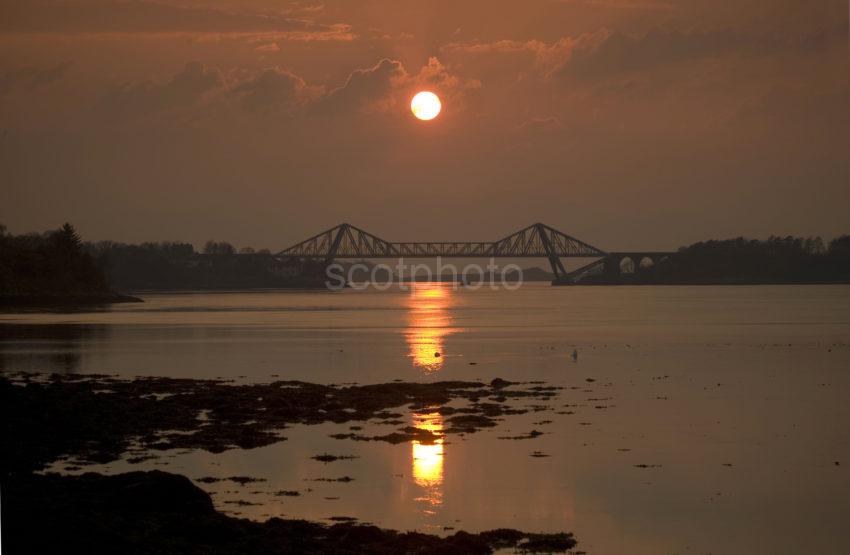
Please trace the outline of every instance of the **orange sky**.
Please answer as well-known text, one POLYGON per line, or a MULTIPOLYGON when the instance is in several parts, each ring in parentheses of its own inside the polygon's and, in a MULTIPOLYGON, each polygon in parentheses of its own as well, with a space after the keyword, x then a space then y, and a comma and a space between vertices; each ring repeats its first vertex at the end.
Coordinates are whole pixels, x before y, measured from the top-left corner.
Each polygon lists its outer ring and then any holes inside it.
POLYGON ((850 49, 847 1, 762 1, 656 0, 429 0, 299 1, 248 0, 78 1, 0 1, 0 218, 14 233, 56 227, 68 219, 92 240, 230 240, 238 246, 279 249, 344 220, 391 240, 491 240, 539 220, 608 250, 671 248, 705 238, 789 234, 832 236, 847 232, 850 201, 850 49), (418 122, 408 110, 410 95, 425 87, 442 96, 445 111, 431 123, 418 122))

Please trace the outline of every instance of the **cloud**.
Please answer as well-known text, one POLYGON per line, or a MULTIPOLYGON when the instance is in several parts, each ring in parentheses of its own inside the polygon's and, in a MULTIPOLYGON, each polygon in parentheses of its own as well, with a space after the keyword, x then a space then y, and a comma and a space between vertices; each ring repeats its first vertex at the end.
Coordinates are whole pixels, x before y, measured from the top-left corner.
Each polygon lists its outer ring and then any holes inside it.
POLYGON ((224 80, 219 70, 212 68, 206 68, 201 62, 188 62, 182 71, 169 80, 163 83, 147 81, 131 85, 125 85, 107 96, 102 105, 109 111, 126 115, 141 115, 154 111, 191 107, 201 101, 205 95, 224 86, 224 80))
POLYGON ((567 61, 558 71, 561 75, 578 76, 587 78, 605 76, 622 72, 643 70, 705 57, 717 56, 730 52, 748 49, 753 45, 751 39, 726 30, 707 32, 686 32, 655 29, 643 35, 633 35, 607 30, 579 37, 571 46, 570 55, 567 61))
POLYGON ((409 74, 400 61, 383 58, 373 66, 352 71, 342 86, 330 89, 323 85, 310 84, 305 79, 289 70, 277 66, 255 71, 235 68, 227 72, 227 79, 219 69, 206 67, 201 62, 190 62, 178 73, 166 81, 148 81, 124 84, 106 96, 100 107, 116 116, 145 116, 157 112, 170 112, 190 109, 204 105, 212 111, 232 102, 247 112, 283 115, 311 114, 316 115, 352 115, 362 113, 389 113, 406 100, 413 90, 427 88, 436 91, 444 100, 451 99, 454 110, 460 110, 465 93, 480 88, 480 82, 455 75, 436 58, 432 58, 413 75, 409 74))
POLYGON ((564 64, 569 58, 576 39, 566 37, 550 44, 537 40, 518 41, 514 40, 502 40, 485 43, 451 43, 444 46, 441 50, 448 55, 472 56, 477 58, 497 56, 503 61, 499 67, 502 71, 506 68, 505 57, 517 58, 518 71, 532 69, 544 76, 549 74, 556 68, 564 64))
POLYGON ((344 85, 331 91, 316 104, 317 113, 334 114, 344 112, 352 113, 363 109, 380 111, 393 103, 392 92, 396 85, 403 82, 408 78, 408 74, 400 61, 384 58, 371 68, 357 69, 350 74, 344 85))
POLYGON ((845 34, 839 29, 822 30, 812 34, 784 37, 773 35, 749 35, 726 29, 706 31, 689 31, 655 28, 643 34, 632 34, 606 29, 571 37, 564 37, 555 42, 502 40, 485 43, 451 43, 442 48, 448 55, 493 56, 524 55, 534 71, 544 78, 579 79, 600 79, 627 72, 655 70, 667 66, 702 59, 732 55, 757 56, 778 56, 789 54, 821 51, 830 47, 845 34))
POLYGON ((145 0, 29 0, 24 2, 4 2, 0 19, 0 33, 8 34, 25 33, 57 33, 61 34, 88 33, 277 33, 279 38, 299 41, 320 40, 351 40, 354 36, 349 26, 342 24, 324 25, 313 22, 302 13, 295 17, 273 13, 263 13, 228 11, 198 7, 183 7, 145 0))
POLYGON ((255 46, 255 50, 259 52, 276 52, 280 51, 280 47, 277 43, 271 42, 273 43, 268 43, 262 44, 256 47, 255 46))
POLYGON ((409 73, 400 61, 385 58, 370 68, 356 70, 351 73, 343 86, 332 90, 317 102, 315 106, 316 113, 329 114, 368 112, 385 112, 394 110, 400 103, 405 103, 416 89, 430 89, 437 93, 444 101, 449 100, 452 104, 454 111, 462 110, 465 94, 481 87, 480 81, 461 77, 453 73, 435 57, 431 57, 425 65, 415 74, 409 73))
POLYGON ((320 13, 325 11, 325 4, 302 4, 299 2, 295 2, 292 6, 282 9, 281 12, 288 15, 300 15, 300 16, 320 13))
POLYGON ((279 35, 280 39, 301 42, 347 42, 355 40, 357 36, 353 31, 351 26, 347 24, 337 23, 338 24, 325 25, 318 28, 290 31, 279 35))
POLYGON ((550 116, 548 117, 536 117, 523 122, 517 126, 516 131, 521 132, 525 132, 533 134, 544 133, 554 131, 560 131, 566 127, 560 118, 556 116, 550 116))
POLYGON ((319 87, 311 87, 300 77, 288 71, 277 68, 267 68, 254 77, 239 83, 231 89, 231 94, 238 99, 243 108, 251 112, 259 112, 274 109, 289 111, 303 105, 317 97, 323 90, 319 87))
POLYGON ((676 9, 675 4, 670 2, 647 1, 629 0, 556 0, 560 3, 565 4, 578 4, 606 8, 634 10, 661 11, 672 11, 676 9))
POLYGON ((479 88, 481 84, 479 81, 472 79, 464 79, 450 72, 448 67, 441 63, 439 59, 435 57, 430 57, 426 65, 421 68, 419 72, 412 80, 416 85, 424 87, 430 87, 445 95, 448 95, 460 92, 464 90, 479 88))
POLYGON ((48 68, 37 68, 29 67, 16 70, 11 70, 0 74, 0 94, 5 94, 17 88, 24 88, 27 90, 35 90, 49 85, 62 79, 73 64, 71 61, 64 61, 48 68))
POLYGON ((443 99, 444 103, 450 104, 454 114, 469 108, 470 100, 483 84, 477 79, 465 78, 453 72, 436 57, 431 57, 416 75, 412 76, 403 83, 402 91, 409 95, 415 90, 422 89, 431 90, 443 99))

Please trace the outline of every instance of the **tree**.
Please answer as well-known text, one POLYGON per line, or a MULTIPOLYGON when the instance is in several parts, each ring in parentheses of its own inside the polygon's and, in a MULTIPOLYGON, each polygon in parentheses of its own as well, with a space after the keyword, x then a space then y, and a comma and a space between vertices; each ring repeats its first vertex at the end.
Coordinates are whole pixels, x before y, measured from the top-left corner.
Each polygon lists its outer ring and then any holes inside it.
POLYGON ((830 241, 828 253, 833 256, 842 257, 850 257, 850 235, 843 235, 830 241))
POLYGON ((235 248, 232 244, 225 242, 216 242, 211 240, 206 242, 204 249, 204 253, 210 255, 232 255, 236 253, 235 248))
POLYGON ((821 255, 825 253, 825 249, 824 244, 822 238, 819 236, 814 238, 808 237, 804 242, 804 249, 807 254, 816 255, 821 255))
POLYGON ((80 254, 82 242, 74 227, 69 223, 66 222, 58 231, 53 234, 54 243, 60 254, 68 258, 72 258, 80 254))
POLYGON ((24 296, 35 295, 61 296, 71 294, 104 293, 109 290, 104 274, 96 265, 91 255, 84 249, 81 239, 72 225, 66 222, 60 229, 42 234, 9 235, 2 238, 0 252, 0 295, 24 296))

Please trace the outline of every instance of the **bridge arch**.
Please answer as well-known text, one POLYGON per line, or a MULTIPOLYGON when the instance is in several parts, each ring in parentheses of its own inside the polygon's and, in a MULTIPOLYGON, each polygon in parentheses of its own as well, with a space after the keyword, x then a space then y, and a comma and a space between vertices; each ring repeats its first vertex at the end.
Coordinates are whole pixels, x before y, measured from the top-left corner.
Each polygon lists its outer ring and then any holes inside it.
POLYGON ((652 269, 656 263, 653 257, 649 256, 644 256, 640 258, 637 266, 637 270, 639 271, 652 269))

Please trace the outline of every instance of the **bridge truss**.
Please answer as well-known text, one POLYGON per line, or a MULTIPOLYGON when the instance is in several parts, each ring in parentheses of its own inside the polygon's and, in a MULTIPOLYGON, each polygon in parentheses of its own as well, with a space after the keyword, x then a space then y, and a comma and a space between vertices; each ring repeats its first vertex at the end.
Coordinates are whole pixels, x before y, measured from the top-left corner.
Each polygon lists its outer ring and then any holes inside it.
POLYGON ((323 260, 328 263, 337 258, 424 258, 429 257, 462 258, 543 258, 549 259, 556 280, 566 280, 569 276, 560 259, 565 258, 601 258, 607 256, 606 252, 542 223, 533 224, 494 242, 390 242, 349 224, 344 223, 307 239, 280 252, 277 256, 282 257, 323 260))

